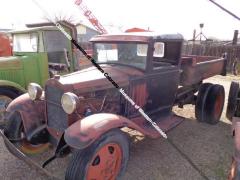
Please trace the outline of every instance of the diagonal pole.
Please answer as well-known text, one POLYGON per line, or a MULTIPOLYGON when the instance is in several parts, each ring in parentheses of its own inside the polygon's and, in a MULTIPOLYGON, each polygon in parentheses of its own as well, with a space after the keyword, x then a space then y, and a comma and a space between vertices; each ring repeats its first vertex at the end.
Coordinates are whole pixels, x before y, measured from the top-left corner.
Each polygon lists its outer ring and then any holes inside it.
POLYGON ((240 21, 240 17, 239 17, 230 11, 225 8, 224 7, 213 0, 209 0, 210 2, 214 4, 221 9, 229 14, 235 18, 240 21))

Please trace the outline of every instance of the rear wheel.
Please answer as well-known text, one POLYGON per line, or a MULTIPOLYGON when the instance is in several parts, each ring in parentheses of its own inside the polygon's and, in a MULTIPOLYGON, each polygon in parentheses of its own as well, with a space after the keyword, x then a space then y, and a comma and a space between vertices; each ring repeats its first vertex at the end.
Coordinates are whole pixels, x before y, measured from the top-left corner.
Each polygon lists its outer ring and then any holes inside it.
MULTIPOLYGON (((31 144, 26 140, 23 125, 20 114, 15 112, 9 118, 6 124, 4 132, 7 138, 20 150, 24 153, 30 155, 38 154, 43 152, 47 150, 49 146, 49 144, 48 143, 44 144, 34 145, 31 144)), ((5 144, 9 151, 11 151, 8 147, 8 146, 9 145, 5 144)))
POLYGON ((3 126, 4 124, 3 125, 4 121, 4 115, 7 107, 13 99, 15 99, 18 95, 18 94, 9 89, 5 88, 0 88, 0 126, 3 126))
POLYGON ((231 84, 228 98, 228 102, 226 115, 229 120, 232 121, 232 117, 235 115, 237 108, 237 107, 239 103, 238 104, 238 99, 240 96, 240 87, 238 82, 234 82, 234 80, 231 84))
POLYGON ((195 107, 195 115, 197 120, 201 122, 203 122, 205 117, 204 118, 205 114, 205 107, 207 95, 210 88, 211 87, 214 85, 210 83, 205 83, 201 85, 199 89, 196 102, 195 107))
POLYGON ((205 121, 210 124, 216 124, 219 122, 223 109, 225 98, 225 94, 224 87, 220 85, 216 84, 211 87, 208 93, 206 101, 206 107, 205 111, 206 113, 206 117, 205 121))
POLYGON ((129 156, 129 143, 127 138, 125 134, 119 130, 114 129, 105 134, 88 147, 86 149, 77 151, 74 153, 66 171, 66 175, 65 180, 89 180, 93 179, 104 180, 106 179, 111 180, 119 179, 125 171, 127 164, 129 156))
POLYGON ((207 84, 201 87, 198 95, 196 104, 195 109, 196 116, 199 121, 206 122, 210 124, 215 124, 219 122, 221 114, 222 114, 224 103, 225 98, 225 94, 224 87, 220 85, 212 85, 207 83, 207 84))

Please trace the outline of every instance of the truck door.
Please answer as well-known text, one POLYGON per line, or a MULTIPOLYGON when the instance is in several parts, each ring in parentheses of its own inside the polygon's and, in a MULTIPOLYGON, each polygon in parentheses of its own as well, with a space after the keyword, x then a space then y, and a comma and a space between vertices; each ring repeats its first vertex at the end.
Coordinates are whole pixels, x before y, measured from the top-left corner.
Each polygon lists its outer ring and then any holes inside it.
POLYGON ((162 42, 155 42, 153 46, 154 50, 152 58, 152 66, 150 67, 150 71, 146 77, 147 81, 148 100, 146 106, 146 111, 160 112, 168 114, 171 110, 175 100, 175 97, 178 87, 180 75, 180 70, 178 64, 181 52, 181 43, 171 42, 164 43, 162 42))

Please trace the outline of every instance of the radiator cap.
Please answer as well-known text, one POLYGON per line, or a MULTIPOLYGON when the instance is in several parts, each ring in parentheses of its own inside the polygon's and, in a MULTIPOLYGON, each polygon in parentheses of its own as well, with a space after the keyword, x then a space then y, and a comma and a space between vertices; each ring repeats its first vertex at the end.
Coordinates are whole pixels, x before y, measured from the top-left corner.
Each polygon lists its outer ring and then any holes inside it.
POLYGON ((54 75, 54 79, 59 80, 60 79, 60 75, 54 75))

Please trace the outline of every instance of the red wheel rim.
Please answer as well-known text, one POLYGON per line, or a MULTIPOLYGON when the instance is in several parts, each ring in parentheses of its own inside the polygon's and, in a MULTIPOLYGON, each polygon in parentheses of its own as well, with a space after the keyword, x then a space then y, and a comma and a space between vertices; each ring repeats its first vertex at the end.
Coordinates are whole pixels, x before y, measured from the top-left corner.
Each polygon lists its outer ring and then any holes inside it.
POLYGON ((116 179, 121 167, 122 157, 122 151, 119 145, 115 143, 109 143, 100 148, 96 153, 91 161, 88 166, 87 175, 87 180, 112 180, 116 179))
POLYGON ((221 113, 223 104, 224 103, 224 99, 222 95, 220 93, 217 97, 214 108, 214 115, 216 119, 218 119, 221 113))

